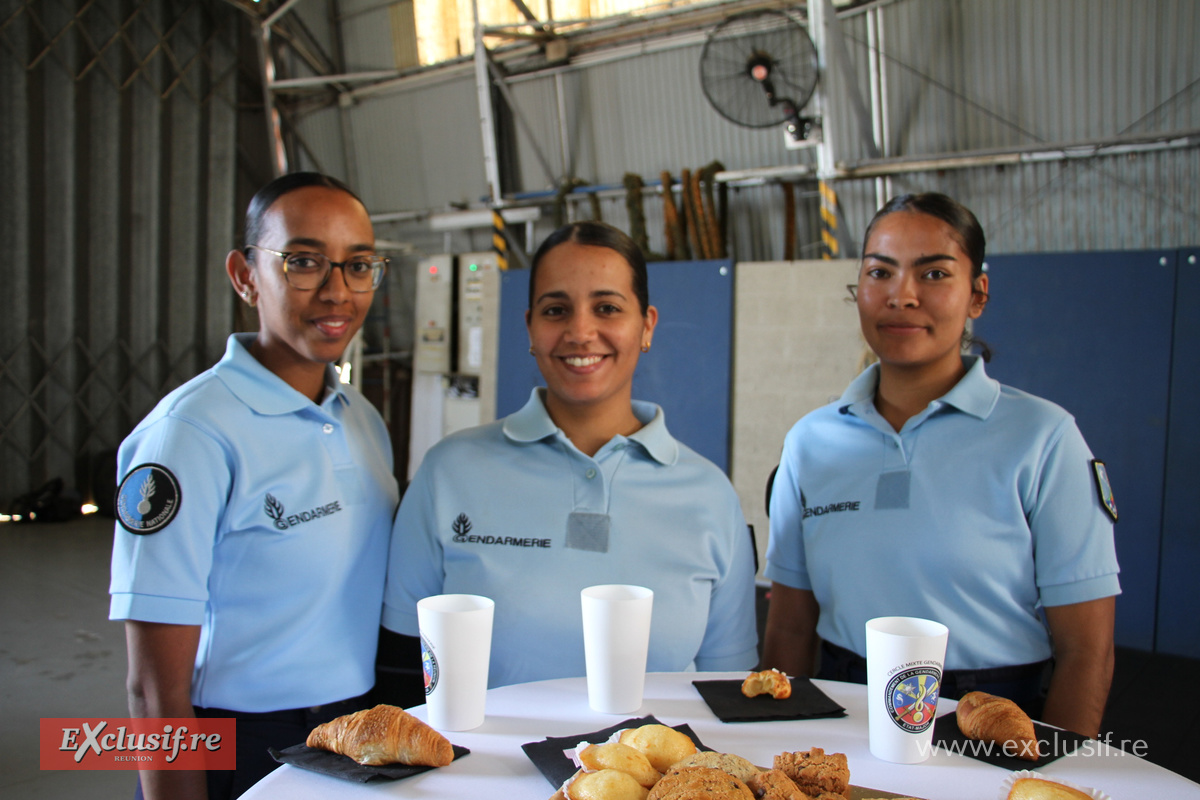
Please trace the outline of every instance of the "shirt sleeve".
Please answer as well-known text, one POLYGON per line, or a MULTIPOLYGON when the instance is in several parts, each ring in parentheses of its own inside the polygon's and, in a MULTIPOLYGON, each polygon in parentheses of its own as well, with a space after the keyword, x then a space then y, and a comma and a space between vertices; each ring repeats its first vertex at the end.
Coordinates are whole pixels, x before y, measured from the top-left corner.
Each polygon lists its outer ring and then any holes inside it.
POLYGON ((768 579, 796 589, 811 590, 812 585, 808 575, 803 537, 803 518, 804 506, 799 473, 798 432, 795 426, 786 437, 780 464, 774 478, 769 509, 769 540, 767 552, 767 565, 763 573, 768 579))
POLYGON ((393 526, 382 621, 384 627, 401 634, 417 636, 419 631, 416 603, 423 598, 442 593, 444 582, 444 549, 437 535, 436 508, 432 491, 431 456, 427 454, 426 458, 403 497, 393 526))
POLYGON ((709 617, 705 635, 695 660, 697 671, 722 671, 748 669, 754 666, 758 661, 753 555, 749 529, 735 494, 730 486, 731 504, 730 536, 726 550, 724 572, 714 586, 709 609, 709 617))
POLYGON ((1092 454, 1073 420, 1069 417, 1059 424, 1058 435, 1050 441, 1041 466, 1036 495, 1029 513, 1030 528, 1033 536, 1036 580, 1043 606, 1055 606, 1088 601, 1120 593, 1112 520, 1103 508, 1092 464, 1092 454))
POLYGON ((223 448, 213 436, 186 420, 167 416, 134 433, 123 443, 118 456, 118 475, 125 476, 143 465, 152 464, 175 477, 179 494, 175 515, 165 526, 151 533, 132 533, 118 522, 115 526, 110 585, 110 619, 198 625, 204 622, 214 546, 231 486, 231 465, 223 448))

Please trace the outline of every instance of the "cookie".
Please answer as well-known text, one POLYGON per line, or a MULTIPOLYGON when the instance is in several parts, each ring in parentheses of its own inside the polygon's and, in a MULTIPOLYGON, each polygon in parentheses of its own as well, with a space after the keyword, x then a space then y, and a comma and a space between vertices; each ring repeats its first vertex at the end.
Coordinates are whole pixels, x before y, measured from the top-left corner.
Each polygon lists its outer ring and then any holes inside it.
POLYGON ((794 781, 778 768, 759 772, 747 780, 747 785, 756 797, 762 800, 809 800, 808 795, 801 791, 794 781))
POLYGON ((829 793, 849 799, 849 771, 846 756, 840 753, 826 754, 821 748, 813 747, 809 751, 782 753, 774 758, 774 767, 781 770, 789 776, 804 793, 813 796, 829 793))
POLYGON ((762 771, 748 760, 735 754, 711 752, 698 752, 678 762, 669 769, 668 773, 691 767, 706 767, 721 770, 744 782, 748 782, 751 777, 762 771))
POLYGON ((706 767, 692 767, 665 775, 650 791, 648 800, 755 800, 754 795, 743 782, 723 771, 706 767))

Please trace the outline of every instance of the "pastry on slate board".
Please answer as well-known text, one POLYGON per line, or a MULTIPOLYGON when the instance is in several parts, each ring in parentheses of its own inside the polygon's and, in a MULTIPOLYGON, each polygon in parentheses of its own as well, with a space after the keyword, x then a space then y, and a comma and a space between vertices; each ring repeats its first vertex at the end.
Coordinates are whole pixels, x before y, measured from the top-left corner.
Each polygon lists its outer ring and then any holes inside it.
POLYGON ((976 691, 965 694, 958 702, 956 713, 957 722, 962 733, 971 739, 994 742, 1005 746, 1005 754, 1031 761, 1037 761, 1039 755, 1037 738, 1032 721, 1019 706, 1010 699, 976 691))
POLYGON ((361 764, 375 766, 389 764, 441 767, 450 764, 454 759, 453 747, 447 739, 425 723, 398 707, 382 704, 374 707, 339 717, 314 729, 307 738, 306 744, 309 748, 326 750, 344 755, 361 764))

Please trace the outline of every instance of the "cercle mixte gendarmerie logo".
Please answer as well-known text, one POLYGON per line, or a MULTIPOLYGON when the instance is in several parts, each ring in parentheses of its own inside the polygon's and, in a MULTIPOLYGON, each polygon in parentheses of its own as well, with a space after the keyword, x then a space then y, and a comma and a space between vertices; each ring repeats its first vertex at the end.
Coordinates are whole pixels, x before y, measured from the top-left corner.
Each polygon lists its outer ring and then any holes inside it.
POLYGON ((903 730, 910 733, 920 733, 928 729, 934 720, 940 687, 941 669, 932 665, 923 665, 901 670, 891 677, 887 685, 885 703, 890 716, 894 723, 903 730))
POLYGON ((177 515, 182 498, 179 483, 171 471, 162 465, 151 463, 145 463, 135 467, 128 472, 117 489, 115 506, 118 520, 127 531, 136 534, 150 534, 162 529, 177 515))

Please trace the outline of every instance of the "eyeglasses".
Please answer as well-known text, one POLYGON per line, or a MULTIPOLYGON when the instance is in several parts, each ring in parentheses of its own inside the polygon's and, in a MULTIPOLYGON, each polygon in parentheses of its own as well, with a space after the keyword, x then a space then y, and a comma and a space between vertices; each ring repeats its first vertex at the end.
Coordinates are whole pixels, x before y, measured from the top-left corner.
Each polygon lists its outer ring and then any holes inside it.
POLYGON ((312 252, 281 252, 254 245, 248 245, 247 249, 253 248, 282 258, 285 278, 291 287, 302 290, 316 290, 324 286, 330 277, 333 267, 341 267, 347 287, 352 291, 360 293, 374 290, 380 286, 390 260, 385 257, 374 255, 359 255, 341 262, 332 262, 324 254, 312 252))

